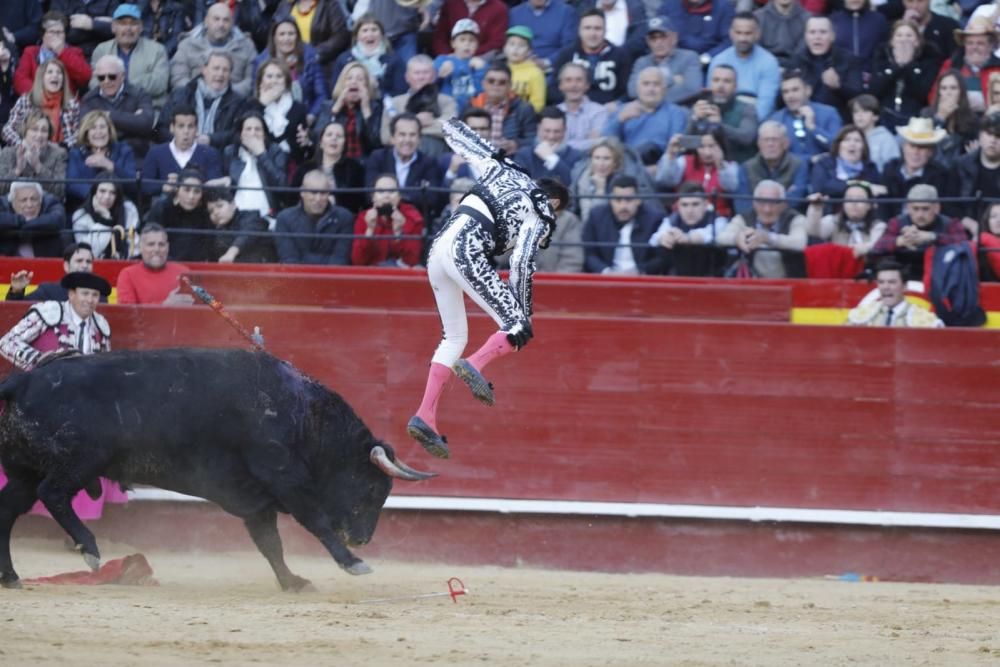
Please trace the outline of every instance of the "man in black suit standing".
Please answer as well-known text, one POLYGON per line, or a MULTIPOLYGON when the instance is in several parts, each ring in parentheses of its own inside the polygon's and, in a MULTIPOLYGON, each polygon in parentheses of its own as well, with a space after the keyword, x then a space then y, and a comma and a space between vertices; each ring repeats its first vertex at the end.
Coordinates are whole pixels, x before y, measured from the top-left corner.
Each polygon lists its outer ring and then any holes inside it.
POLYGON ((379 175, 387 173, 396 175, 402 198, 420 208, 426 220, 438 214, 444 203, 442 194, 422 189, 442 187, 443 175, 437 161, 418 150, 421 139, 421 125, 419 120, 413 113, 401 113, 394 117, 390 124, 391 146, 374 150, 365 162, 365 182, 367 187, 372 187, 379 175))

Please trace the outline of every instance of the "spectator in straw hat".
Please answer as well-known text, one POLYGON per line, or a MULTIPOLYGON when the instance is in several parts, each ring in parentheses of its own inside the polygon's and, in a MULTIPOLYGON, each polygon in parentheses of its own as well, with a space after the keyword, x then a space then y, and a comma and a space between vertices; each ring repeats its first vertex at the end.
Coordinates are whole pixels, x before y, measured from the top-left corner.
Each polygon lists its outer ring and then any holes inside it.
MULTIPOLYGON (((988 80, 991 73, 1000 70, 1000 59, 993 52, 997 44, 997 34, 993 22, 987 18, 978 17, 969 21, 965 29, 955 29, 954 34, 955 41, 959 44, 959 49, 943 63, 939 71, 938 80, 951 69, 959 70, 967 89, 970 105, 974 112, 982 112, 985 108, 984 91, 988 89, 988 80)), ((933 100, 937 84, 929 95, 933 100)))
MULTIPOLYGON (((932 119, 915 117, 910 119, 906 126, 897 126, 896 131, 900 139, 902 156, 888 161, 883 170, 883 183, 887 189, 887 199, 903 199, 913 186, 923 183, 934 186, 938 192, 947 192, 947 170, 935 158, 936 147, 948 134, 943 128, 935 128, 932 119)), ((887 218, 902 214, 904 204, 898 201, 886 203, 883 208, 883 216, 887 218)))
POLYGON ((895 255, 896 259, 908 266, 915 277, 922 275, 924 251, 931 246, 942 246, 965 242, 968 238, 960 220, 942 215, 937 190, 934 186, 926 184, 917 184, 908 191, 905 213, 889 220, 886 230, 876 243, 872 251, 874 255, 895 255))

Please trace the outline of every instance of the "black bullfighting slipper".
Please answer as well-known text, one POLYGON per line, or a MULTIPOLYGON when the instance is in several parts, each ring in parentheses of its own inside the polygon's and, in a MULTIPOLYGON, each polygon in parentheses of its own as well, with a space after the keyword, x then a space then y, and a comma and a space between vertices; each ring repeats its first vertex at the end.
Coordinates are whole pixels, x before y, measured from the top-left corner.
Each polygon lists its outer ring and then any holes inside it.
POLYGON ((476 399, 485 405, 492 407, 495 403, 495 399, 493 391, 493 385, 486 380, 478 370, 466 359, 461 359, 453 365, 452 370, 469 388, 476 399))
POLYGON ((450 458, 450 454, 445 437, 438 434, 423 420, 417 416, 413 416, 409 421, 407 427, 407 431, 410 436, 418 442, 433 456, 444 459, 450 458))

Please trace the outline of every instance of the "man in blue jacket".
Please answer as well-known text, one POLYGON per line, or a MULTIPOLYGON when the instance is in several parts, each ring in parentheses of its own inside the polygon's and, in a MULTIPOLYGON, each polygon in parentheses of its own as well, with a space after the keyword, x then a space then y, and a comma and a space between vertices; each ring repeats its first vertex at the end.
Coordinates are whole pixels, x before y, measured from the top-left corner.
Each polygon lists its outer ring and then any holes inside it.
POLYGON ((783 73, 781 85, 781 94, 785 107, 771 114, 769 120, 774 120, 785 126, 788 133, 791 152, 808 160, 818 154, 829 150, 831 141, 841 127, 840 114, 832 106, 812 101, 812 88, 807 84, 801 71, 791 70, 783 73))
POLYGON ((633 176, 619 175, 612 180, 610 186, 611 198, 608 205, 596 206, 585 223, 582 236, 585 247, 585 271, 591 273, 626 275, 663 274, 667 267, 665 254, 660 248, 649 246, 649 239, 659 227, 663 216, 663 211, 637 197, 638 185, 633 176))

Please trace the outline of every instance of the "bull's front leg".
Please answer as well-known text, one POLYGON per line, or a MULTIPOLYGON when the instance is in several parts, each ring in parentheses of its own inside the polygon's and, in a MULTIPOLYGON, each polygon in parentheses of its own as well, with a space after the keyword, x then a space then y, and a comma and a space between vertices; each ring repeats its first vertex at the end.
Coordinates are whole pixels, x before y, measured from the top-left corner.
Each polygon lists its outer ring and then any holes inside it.
POLYGON ((7 483, 0 491, 0 585, 4 588, 21 588, 19 578, 13 567, 10 546, 10 541, 12 528, 17 518, 29 511, 37 498, 36 486, 37 480, 23 480, 13 477, 8 477, 7 483))
POLYGON ((72 539, 80 550, 86 563, 94 572, 100 568, 100 556, 95 537, 78 516, 72 506, 72 500, 75 494, 81 489, 83 485, 69 482, 49 475, 38 487, 38 497, 46 508, 57 522, 72 539))
POLYGON ((310 581, 292 573, 285 563, 280 535, 277 529, 277 514, 272 508, 243 518, 245 525, 252 539, 262 554, 270 564, 278 580, 282 590, 295 592, 314 589, 310 581))

